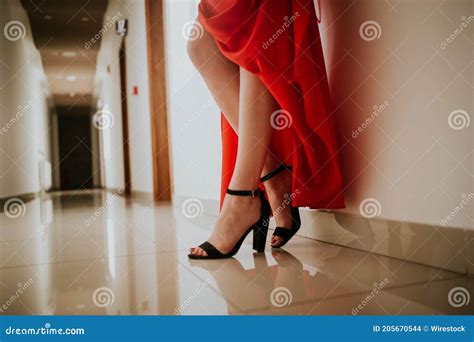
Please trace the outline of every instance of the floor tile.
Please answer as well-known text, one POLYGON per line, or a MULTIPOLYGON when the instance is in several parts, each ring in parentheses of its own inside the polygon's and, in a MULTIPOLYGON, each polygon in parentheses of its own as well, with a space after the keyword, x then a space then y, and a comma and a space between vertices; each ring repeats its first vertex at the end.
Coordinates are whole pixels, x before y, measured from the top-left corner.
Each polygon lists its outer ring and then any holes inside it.
POLYGON ((459 307, 453 306, 447 299, 453 289, 459 289, 471 297, 474 292, 472 281, 461 274, 368 252, 296 236, 283 250, 272 250, 268 243, 265 253, 253 253, 250 235, 234 258, 222 260, 188 260, 187 255, 188 247, 198 245, 209 236, 217 216, 200 213, 191 216, 178 207, 122 197, 106 190, 74 193, 57 193, 27 201, 24 215, 13 219, 0 212, 0 314, 55 314, 80 315, 151 314, 182 315, 297 314, 313 315, 322 314, 473 314, 472 301, 459 307))

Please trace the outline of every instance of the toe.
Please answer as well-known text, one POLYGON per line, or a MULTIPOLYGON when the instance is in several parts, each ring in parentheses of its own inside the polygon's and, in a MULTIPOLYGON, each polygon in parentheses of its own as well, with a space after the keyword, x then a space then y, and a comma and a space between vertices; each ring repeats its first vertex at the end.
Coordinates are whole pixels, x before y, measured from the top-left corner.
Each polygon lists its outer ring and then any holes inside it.
POLYGON ((198 250, 199 256, 203 257, 207 256, 207 254, 202 248, 198 248, 198 250))
POLYGON ((271 244, 273 245, 271 246, 276 246, 280 244, 282 240, 282 238, 277 236, 273 236, 272 239, 271 244))
POLYGON ((197 256, 199 256, 199 252, 200 248, 198 247, 192 247, 190 250, 190 254, 197 256))
POLYGON ((207 254, 202 248, 198 247, 194 248, 193 247, 193 251, 192 254, 198 256, 203 257, 207 256, 207 254))

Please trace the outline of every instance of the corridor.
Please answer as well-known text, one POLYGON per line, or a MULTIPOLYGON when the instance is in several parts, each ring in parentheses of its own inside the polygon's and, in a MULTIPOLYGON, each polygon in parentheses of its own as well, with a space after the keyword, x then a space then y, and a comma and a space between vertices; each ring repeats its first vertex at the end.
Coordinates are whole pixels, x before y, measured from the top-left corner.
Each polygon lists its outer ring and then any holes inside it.
MULTIPOLYGON (((231 155, 221 124, 221 111, 203 78, 189 58, 188 45, 204 37, 204 26, 197 20, 199 0, 0 0, 0 315, 473 315, 474 309, 474 185, 473 63, 474 21, 472 0, 401 0, 396 2, 376 0, 290 0, 307 12, 281 18, 266 17, 278 29, 262 42, 261 51, 270 51, 276 41, 291 37, 292 25, 313 17, 319 28, 294 37, 320 45, 320 58, 315 84, 305 84, 305 95, 298 82, 288 82, 280 95, 302 113, 297 121, 279 102, 264 127, 286 133, 290 140, 299 135, 303 143, 277 164, 289 164, 301 172, 308 153, 317 172, 307 176, 307 181, 288 181, 288 187, 306 186, 305 199, 320 200, 315 191, 331 185, 319 178, 327 163, 341 169, 334 188, 341 205, 334 205, 330 195, 323 207, 304 204, 300 207, 302 225, 296 236, 281 250, 271 249, 268 243, 264 254, 253 253, 249 238, 235 257, 227 260, 188 260, 188 249, 208 239, 220 211, 221 179, 228 178, 231 155), (320 126, 327 123, 332 149, 327 152, 320 126), (316 100, 318 111, 303 106, 306 98, 316 100), (320 111, 328 115, 325 119, 305 126, 320 111), (327 80, 330 96, 314 89, 327 80)), ((289 50, 287 59, 308 57, 305 51, 289 50)), ((281 193, 284 203, 292 195, 286 190, 281 193)), ((280 50, 275 56, 287 58, 280 50)))

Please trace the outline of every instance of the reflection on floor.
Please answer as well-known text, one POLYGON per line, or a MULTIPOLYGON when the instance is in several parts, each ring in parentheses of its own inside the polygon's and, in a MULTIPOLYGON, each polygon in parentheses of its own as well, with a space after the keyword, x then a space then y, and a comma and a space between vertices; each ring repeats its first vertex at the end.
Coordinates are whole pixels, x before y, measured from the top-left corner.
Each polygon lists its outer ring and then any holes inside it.
POLYGON ((284 251, 267 250, 265 254, 253 254, 248 242, 234 259, 215 261, 189 261, 186 256, 188 247, 205 240, 215 218, 204 214, 195 217, 169 205, 159 205, 124 198, 104 190, 71 194, 59 193, 27 202, 19 211, 0 213, 0 314, 59 314, 63 315, 172 314, 251 314, 255 315, 268 314, 316 315, 321 314, 473 314, 473 300, 460 306, 449 294, 452 289, 460 287, 474 294, 473 280, 460 274, 299 237, 293 240, 284 251))

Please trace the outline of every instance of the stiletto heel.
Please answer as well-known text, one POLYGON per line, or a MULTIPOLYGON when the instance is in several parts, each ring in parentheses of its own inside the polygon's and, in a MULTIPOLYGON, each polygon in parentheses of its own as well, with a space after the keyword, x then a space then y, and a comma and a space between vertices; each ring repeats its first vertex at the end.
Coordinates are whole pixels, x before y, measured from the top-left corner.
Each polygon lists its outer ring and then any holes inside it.
POLYGON ((191 259, 218 259, 229 258, 233 256, 237 253, 246 237, 253 230, 253 248, 259 252, 264 252, 266 238, 271 210, 270 206, 262 190, 258 189, 254 190, 235 190, 227 189, 226 194, 237 196, 259 197, 261 201, 260 218, 253 225, 248 228, 229 253, 221 253, 217 248, 207 241, 198 246, 208 254, 205 256, 199 256, 191 253, 187 255, 191 259))
MULTIPOLYGON (((289 204, 291 208, 292 225, 291 228, 281 227, 276 227, 273 236, 277 236, 282 238, 282 241, 277 245, 272 245, 273 248, 280 248, 284 246, 297 232, 301 226, 301 221, 299 212, 299 208, 291 206, 291 199, 289 204)), ((277 175, 283 171, 286 170, 290 172, 292 171, 291 166, 287 166, 282 163, 280 166, 261 178, 259 179, 262 183, 268 180, 277 175)))

